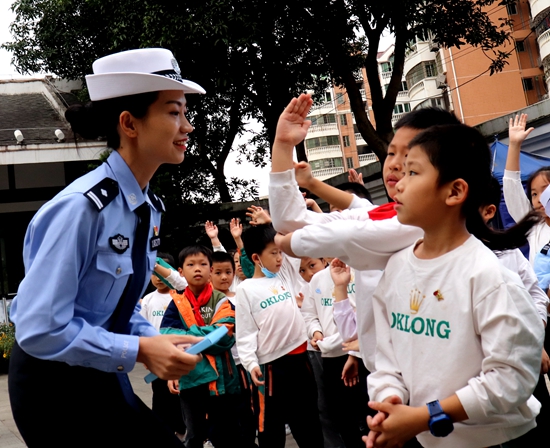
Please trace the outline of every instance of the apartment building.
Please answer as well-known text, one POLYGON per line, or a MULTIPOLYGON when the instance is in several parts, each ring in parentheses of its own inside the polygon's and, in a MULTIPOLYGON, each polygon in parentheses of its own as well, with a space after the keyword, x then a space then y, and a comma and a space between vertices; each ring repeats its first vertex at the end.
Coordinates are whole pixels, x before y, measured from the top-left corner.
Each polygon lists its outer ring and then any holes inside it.
MULTIPOLYGON (((507 17, 512 20, 510 41, 502 46, 501 51, 512 51, 507 63, 502 71, 491 76, 488 70, 490 53, 484 54, 483 48, 466 45, 459 48, 442 49, 431 39, 424 41, 418 39, 408 48, 404 68, 404 74, 407 86, 411 109, 430 106, 438 106, 453 110, 461 121, 471 126, 511 113, 547 98, 548 87, 545 81, 539 46, 546 29, 550 28, 545 21, 548 11, 537 13, 539 39, 534 29, 535 23, 531 18, 530 8, 537 3, 545 3, 550 10, 550 0, 520 0, 506 6, 494 4, 486 8, 489 15, 496 23, 500 17, 507 17)), ((550 41, 546 52, 550 55, 550 41)), ((550 40, 550 32, 546 35, 550 40)))
MULTIPOLYGON (((358 131, 345 89, 334 86, 327 90, 323 99, 312 107, 308 117, 312 123, 305 141, 306 152, 314 177, 324 180, 345 172, 352 168, 363 166, 377 161, 377 157, 369 149, 366 143, 358 131)), ((357 74, 357 82, 361 84, 361 92, 366 109, 367 107, 366 76, 364 72, 357 74)))
POLYGON ((547 96, 550 89, 550 0, 529 0, 531 21, 531 27, 534 31, 535 37, 539 52, 538 61, 539 66, 542 66, 544 73, 544 82, 547 96))

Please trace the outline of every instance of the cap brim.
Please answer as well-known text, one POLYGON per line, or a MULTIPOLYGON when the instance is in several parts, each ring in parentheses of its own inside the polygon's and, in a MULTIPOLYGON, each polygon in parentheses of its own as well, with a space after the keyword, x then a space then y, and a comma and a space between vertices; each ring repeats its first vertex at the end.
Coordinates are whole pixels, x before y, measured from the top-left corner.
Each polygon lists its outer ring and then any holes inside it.
POLYGON ((161 75, 138 73, 106 73, 108 74, 86 75, 86 81, 91 101, 99 101, 107 99, 149 92, 167 90, 181 90, 185 93, 193 93, 206 94, 205 90, 199 85, 191 81, 183 79, 181 82, 161 75))

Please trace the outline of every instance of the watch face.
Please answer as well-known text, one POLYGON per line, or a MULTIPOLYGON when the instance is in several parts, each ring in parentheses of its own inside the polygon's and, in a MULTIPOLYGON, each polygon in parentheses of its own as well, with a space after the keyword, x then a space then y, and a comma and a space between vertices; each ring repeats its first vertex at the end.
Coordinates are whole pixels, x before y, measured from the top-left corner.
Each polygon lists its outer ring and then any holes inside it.
POLYGON ((439 415, 432 418, 430 422, 430 431, 434 436, 439 437, 445 437, 450 434, 454 430, 454 426, 449 416, 442 414, 444 415, 439 415))

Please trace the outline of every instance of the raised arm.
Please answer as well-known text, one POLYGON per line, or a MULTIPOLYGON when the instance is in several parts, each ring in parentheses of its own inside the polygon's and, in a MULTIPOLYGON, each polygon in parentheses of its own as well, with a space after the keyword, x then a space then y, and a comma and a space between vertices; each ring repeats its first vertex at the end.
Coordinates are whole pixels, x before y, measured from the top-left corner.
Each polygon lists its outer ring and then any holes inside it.
POLYGON ((337 208, 343 210, 349 208, 353 200, 353 195, 347 192, 340 190, 321 181, 313 177, 310 164, 306 162, 294 163, 295 174, 297 182, 300 187, 308 189, 311 192, 337 208))
POLYGON ((526 129, 527 119, 527 114, 521 114, 509 119, 509 146, 507 156, 505 169, 509 171, 520 171, 520 152, 522 143, 534 129, 533 127, 526 129))
POLYGON ((212 222, 210 221, 206 221, 205 226, 205 231, 210 239, 213 249, 215 250, 221 246, 222 246, 220 241, 218 237, 218 229, 216 225, 212 222))
POLYGON ((520 153, 521 145, 534 128, 525 129, 527 120, 527 115, 523 114, 510 119, 509 130, 509 137, 510 141, 503 180, 503 192, 506 205, 511 216, 516 222, 522 219, 531 209, 531 203, 522 186, 520 172, 520 153))
POLYGON ((244 245, 241 238, 242 232, 242 224, 241 224, 239 219, 237 218, 232 218, 230 222, 230 231, 233 238, 239 251, 244 247, 244 245))
POLYGON ((311 121, 306 118, 313 102, 310 94, 302 94, 297 98, 293 98, 279 118, 276 131, 272 154, 272 172, 283 172, 293 168, 293 151, 295 146, 299 143, 304 140, 307 134, 311 121))

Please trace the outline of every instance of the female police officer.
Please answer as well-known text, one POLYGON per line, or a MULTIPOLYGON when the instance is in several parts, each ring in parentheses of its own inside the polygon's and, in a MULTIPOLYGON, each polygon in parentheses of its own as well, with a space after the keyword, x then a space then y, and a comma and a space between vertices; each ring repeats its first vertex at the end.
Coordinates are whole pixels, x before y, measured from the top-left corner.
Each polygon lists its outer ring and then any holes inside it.
POLYGON ((106 136, 109 148, 115 149, 104 164, 71 184, 38 211, 28 227, 23 252, 26 273, 13 304, 11 317, 16 327, 16 344, 10 364, 9 385, 10 399, 16 423, 28 446, 42 446, 51 441, 61 446, 100 443, 112 446, 181 446, 177 440, 133 393, 126 374, 138 360, 163 379, 176 379, 192 370, 200 357, 184 353, 175 345, 197 341, 189 337, 162 336, 134 309, 155 264, 162 201, 148 189, 148 183, 161 163, 182 163, 189 134, 193 129, 186 118, 186 93, 206 93, 199 85, 181 78, 178 65, 170 51, 163 49, 141 49, 114 54, 97 60, 93 65, 94 74, 86 77, 91 104, 68 109, 66 116, 74 131, 87 138, 106 136))

